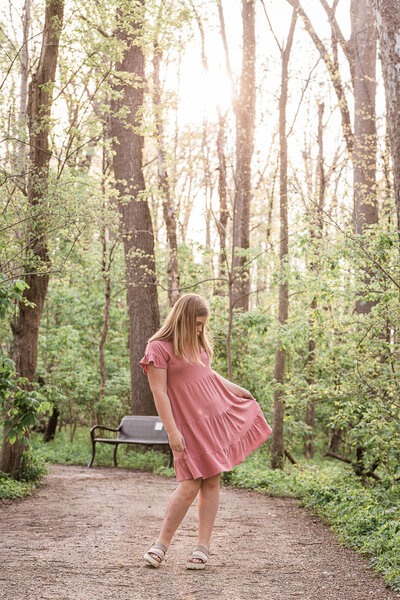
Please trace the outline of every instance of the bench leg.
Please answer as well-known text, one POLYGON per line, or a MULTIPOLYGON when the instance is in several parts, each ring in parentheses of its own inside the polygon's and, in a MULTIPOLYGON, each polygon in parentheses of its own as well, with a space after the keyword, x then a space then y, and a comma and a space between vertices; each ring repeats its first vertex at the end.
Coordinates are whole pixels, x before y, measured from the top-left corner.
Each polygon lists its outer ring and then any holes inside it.
POLYGON ((117 463, 117 454, 118 444, 115 444, 114 446, 113 459, 115 468, 116 467, 118 466, 117 463))
POLYGON ((92 453, 91 458, 88 464, 89 469, 92 466, 93 462, 93 461, 95 457, 96 446, 95 445, 96 443, 93 439, 92 442, 92 453))
POLYGON ((168 468, 170 468, 172 466, 173 462, 173 453, 171 449, 172 448, 169 448, 170 454, 169 461, 167 467, 168 468))

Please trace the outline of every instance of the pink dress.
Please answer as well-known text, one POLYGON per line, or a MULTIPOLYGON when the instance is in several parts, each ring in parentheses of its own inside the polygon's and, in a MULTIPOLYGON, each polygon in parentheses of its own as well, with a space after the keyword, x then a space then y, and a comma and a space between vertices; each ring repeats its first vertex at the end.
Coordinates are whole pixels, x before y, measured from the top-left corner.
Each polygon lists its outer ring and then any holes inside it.
POLYGON ((236 465, 244 461, 246 457, 267 440, 272 431, 265 419, 257 401, 237 397, 226 388, 211 368, 206 352, 201 352, 200 357, 205 366, 194 363, 188 363, 174 354, 171 341, 154 340, 148 343, 144 356, 140 363, 146 374, 146 366, 152 361, 156 367, 167 369, 167 390, 173 414, 177 427, 185 439, 186 449, 182 452, 174 452, 174 463, 177 480, 207 478, 224 471, 230 471, 236 465))

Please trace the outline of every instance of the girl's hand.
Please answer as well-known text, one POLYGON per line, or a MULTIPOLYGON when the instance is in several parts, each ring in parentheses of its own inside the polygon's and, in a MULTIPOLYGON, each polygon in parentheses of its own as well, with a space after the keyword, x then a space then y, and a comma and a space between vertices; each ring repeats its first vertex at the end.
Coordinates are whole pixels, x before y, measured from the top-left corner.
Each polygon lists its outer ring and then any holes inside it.
POLYGON ((170 433, 168 433, 169 443, 170 446, 173 451, 178 452, 183 452, 185 449, 185 442, 184 438, 177 428, 176 430, 174 430, 170 433))
POLYGON ((250 399, 255 400, 255 399, 249 391, 245 389, 243 389, 242 398, 250 399))

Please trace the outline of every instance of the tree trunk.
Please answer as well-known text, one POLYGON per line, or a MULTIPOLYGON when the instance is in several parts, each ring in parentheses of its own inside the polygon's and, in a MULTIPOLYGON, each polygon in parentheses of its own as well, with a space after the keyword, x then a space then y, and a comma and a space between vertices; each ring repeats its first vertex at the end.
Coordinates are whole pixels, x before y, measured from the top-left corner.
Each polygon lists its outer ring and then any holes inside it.
MULTIPOLYGON (((351 0, 351 41, 353 61, 354 111, 354 142, 353 165, 354 195, 354 229, 356 235, 363 233, 368 226, 378 223, 378 211, 376 195, 376 153, 377 149, 375 100, 376 94, 376 29, 372 9, 369 3, 364 0, 351 0)), ((356 300, 355 310, 357 314, 368 314, 375 302, 371 300, 365 300, 363 292, 356 300)), ((367 285, 371 277, 367 269, 363 280, 367 285)))
POLYGON ((53 406, 53 411, 50 417, 49 418, 43 438, 43 441, 46 442, 50 441, 54 439, 56 433, 58 420, 60 413, 57 406, 53 406))
MULTIPOLYGON (((376 133, 376 114, 375 107, 376 85, 376 30, 371 7, 365 0, 351 0, 351 22, 352 30, 351 39, 354 61, 354 147, 353 162, 354 184, 354 225, 356 234, 362 234, 367 226, 378 222, 378 213, 376 197, 376 150, 377 146, 376 133)), ((365 304, 362 312, 369 312, 365 304)))
POLYGON ((380 49, 380 55, 386 94, 387 117, 394 176, 394 193, 397 212, 397 220, 399 235, 400 237, 400 36, 400 5, 398 0, 372 0, 375 9, 380 49))
POLYGON ((148 339, 159 327, 159 314, 155 272, 154 241, 151 217, 147 199, 145 195, 145 185, 143 173, 143 136, 138 130, 141 123, 138 114, 143 105, 144 93, 144 56, 140 41, 143 25, 143 12, 144 0, 138 2, 125 4, 117 12, 118 25, 115 35, 125 46, 122 59, 116 64, 115 71, 121 72, 122 78, 116 78, 113 86, 115 94, 111 104, 112 113, 111 126, 111 133, 113 140, 113 164, 118 194, 117 204, 120 215, 120 230, 124 248, 126 266, 127 292, 127 300, 129 316, 129 340, 132 404, 133 414, 152 415, 156 414, 153 398, 146 378, 139 364, 148 339))
MULTIPOLYGON (((286 119, 286 113, 288 90, 288 68, 290 55, 296 23, 296 10, 293 10, 289 34, 286 46, 282 51, 281 88, 279 103, 279 127, 280 149, 280 249, 279 253, 281 274, 280 275, 278 317, 279 325, 282 329, 286 324, 288 319, 289 299, 287 277, 285 273, 288 263, 288 210, 287 206, 288 200, 287 174, 288 166, 286 119)), ((274 408, 271 441, 271 469, 283 468, 284 460, 284 380, 286 352, 281 343, 280 334, 278 339, 275 357, 274 374, 275 385, 274 396, 274 408)))
MULTIPOLYGON (((352 157, 353 153, 353 134, 351 124, 350 112, 340 72, 338 68, 338 64, 335 56, 331 57, 326 47, 315 31, 307 14, 301 5, 299 0, 287 0, 290 5, 298 11, 298 15, 302 18, 306 31, 310 36, 321 58, 324 62, 329 74, 337 97, 339 111, 340 109, 342 124, 342 130, 349 156, 352 157)), ((339 37, 344 52, 349 61, 351 53, 349 46, 345 41, 338 27, 333 27, 333 24, 337 25, 333 12, 330 18, 334 34, 339 37)), ((328 12, 332 12, 332 8, 328 6, 326 0, 321 0, 321 3, 328 12)), ((352 66, 350 63, 350 71, 352 66)))
MULTIPOLYGON (((106 211, 106 193, 105 182, 107 174, 108 166, 106 144, 106 126, 104 124, 103 133, 102 170, 102 182, 101 180, 102 195, 101 216, 102 220, 101 229, 102 257, 101 272, 105 286, 104 293, 103 324, 102 331, 99 342, 99 367, 100 379, 99 402, 105 397, 106 383, 106 374, 105 355, 104 350, 109 328, 111 300, 111 269, 113 252, 116 244, 116 239, 108 249, 109 228, 107 226, 105 213, 106 211)), ((99 410, 95 420, 97 424, 102 424, 101 412, 99 410)))
POLYGON ((170 306, 173 306, 179 296, 179 274, 178 253, 177 234, 176 213, 173 199, 171 193, 168 175, 166 167, 164 140, 164 129, 162 116, 160 76, 161 50, 156 39, 154 43, 153 66, 153 102, 156 125, 156 135, 158 159, 158 182, 162 200, 164 219, 167 233, 168 255, 168 264, 167 268, 168 280, 168 294, 170 306))
POLYGON ((249 304, 250 280, 250 272, 246 262, 248 258, 240 254, 242 250, 247 250, 249 246, 250 207, 252 194, 251 189, 251 164, 254 146, 255 102, 255 69, 256 53, 255 30, 255 0, 242 0, 243 46, 241 79, 239 96, 235 102, 236 128, 236 153, 235 188, 233 212, 233 254, 232 271, 234 278, 233 307, 247 312, 249 304))
MULTIPOLYGON (((227 175, 225 151, 225 116, 218 110, 218 128, 217 143, 218 165, 218 191, 220 211, 217 225, 219 237, 219 243, 218 278, 226 278, 227 264, 226 242, 227 238, 228 210, 227 205, 227 175)), ((215 287, 215 295, 224 295, 224 287, 222 281, 217 281, 215 287)))
MULTIPOLYGON (((31 80, 28 93, 29 156, 31 165, 28 183, 28 201, 31 211, 31 218, 28 231, 29 249, 32 259, 27 261, 25 268, 25 280, 29 286, 24 293, 25 298, 35 306, 27 306, 23 303, 19 303, 17 320, 14 329, 14 345, 13 358, 18 376, 26 378, 29 382, 33 382, 36 375, 39 327, 49 279, 48 270, 50 263, 48 251, 46 224, 46 197, 50 158, 49 141, 50 119, 54 85, 58 56, 60 35, 62 30, 64 7, 64 0, 50 0, 46 3, 44 28, 41 52, 38 67, 31 80), (42 274, 30 273, 42 270, 42 274)), ((17 476, 24 446, 20 443, 10 444, 5 434, 0 456, 0 470, 17 476)))
POLYGON ((26 123, 27 95, 28 82, 29 62, 29 35, 31 16, 31 6, 32 0, 25 0, 22 22, 23 28, 23 42, 20 55, 21 74, 20 85, 20 105, 18 121, 18 131, 19 143, 17 164, 19 173, 21 174, 21 181, 25 181, 24 167, 26 151, 25 153, 26 146, 24 142, 26 141, 25 134, 26 123))
MULTIPOLYGON (((306 423, 309 429, 307 433, 304 447, 306 459, 312 459, 314 455, 314 444, 313 439, 314 435, 315 415, 315 400, 313 388, 315 381, 315 367, 314 312, 317 308, 317 299, 315 296, 311 303, 311 315, 309 321, 310 336, 308 342, 308 352, 306 364, 306 377, 307 383, 310 389, 306 412, 306 423)), ((310 227, 310 237, 317 245, 323 237, 323 212, 325 200, 325 191, 326 189, 325 180, 323 138, 323 122, 324 104, 320 103, 318 109, 318 153, 316 179, 316 190, 318 194, 318 200, 315 223, 312 223, 310 227)), ((315 278, 319 278, 319 264, 313 260, 310 266, 315 278)))

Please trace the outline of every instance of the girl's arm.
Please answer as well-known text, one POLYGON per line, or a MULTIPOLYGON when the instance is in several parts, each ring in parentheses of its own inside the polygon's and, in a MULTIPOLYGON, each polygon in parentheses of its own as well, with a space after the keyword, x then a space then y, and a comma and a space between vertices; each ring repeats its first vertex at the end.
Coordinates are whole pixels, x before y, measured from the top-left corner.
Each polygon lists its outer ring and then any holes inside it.
POLYGON ((212 371, 224 385, 227 389, 235 395, 243 398, 247 398, 254 399, 254 398, 250 392, 244 388, 241 387, 226 379, 218 373, 216 371, 212 371))
POLYGON ((172 450, 178 452, 184 451, 185 447, 185 441, 182 435, 177 428, 173 415, 169 398, 167 392, 167 369, 159 368, 155 367, 154 363, 147 364, 147 372, 149 384, 153 395, 156 408, 169 438, 169 444, 172 450))

